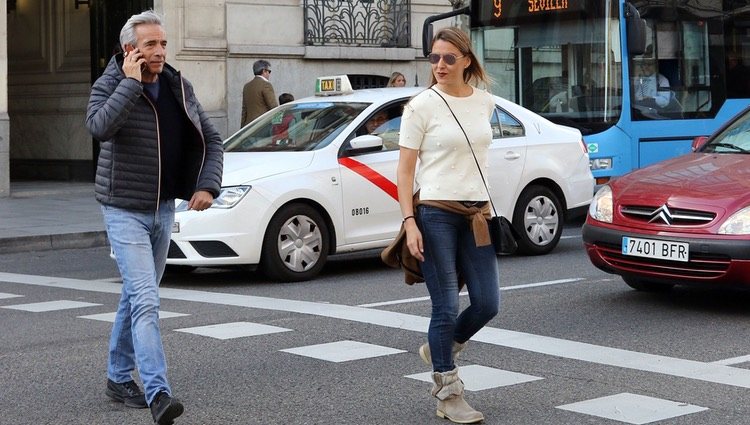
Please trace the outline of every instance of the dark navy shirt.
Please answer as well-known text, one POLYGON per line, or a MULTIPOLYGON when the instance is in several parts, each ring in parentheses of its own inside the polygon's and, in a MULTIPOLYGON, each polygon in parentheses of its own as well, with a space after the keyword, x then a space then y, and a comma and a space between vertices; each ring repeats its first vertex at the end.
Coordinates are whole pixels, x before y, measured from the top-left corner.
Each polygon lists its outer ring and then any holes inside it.
POLYGON ((185 112, 170 88, 166 78, 159 78, 156 83, 144 83, 144 92, 154 105, 157 110, 159 134, 161 171, 160 188, 160 200, 170 200, 176 197, 178 183, 181 179, 181 172, 180 165, 183 161, 185 148, 183 144, 186 139, 186 134, 189 123, 185 112))

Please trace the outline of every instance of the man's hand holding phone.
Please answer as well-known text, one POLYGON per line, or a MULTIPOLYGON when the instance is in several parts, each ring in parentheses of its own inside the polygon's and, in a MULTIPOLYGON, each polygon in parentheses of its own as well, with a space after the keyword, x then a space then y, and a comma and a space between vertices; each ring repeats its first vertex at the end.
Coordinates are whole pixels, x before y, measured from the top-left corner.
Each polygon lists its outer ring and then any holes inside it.
POLYGON ((126 46, 126 50, 123 55, 124 59, 122 69, 126 77, 135 79, 141 82, 142 78, 142 72, 145 67, 145 62, 146 62, 138 48, 134 48, 130 46, 126 46))

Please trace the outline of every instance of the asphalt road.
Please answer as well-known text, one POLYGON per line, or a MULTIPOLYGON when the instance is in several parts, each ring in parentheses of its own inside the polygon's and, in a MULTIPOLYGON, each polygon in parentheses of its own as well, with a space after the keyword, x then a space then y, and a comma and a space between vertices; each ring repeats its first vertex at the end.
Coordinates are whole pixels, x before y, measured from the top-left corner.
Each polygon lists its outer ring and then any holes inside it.
MULTIPOLYGON (((750 293, 681 287, 661 296, 633 291, 618 278, 597 270, 588 262, 580 238, 580 226, 567 227, 559 248, 545 257, 501 257, 501 314, 471 343, 458 362, 467 388, 467 399, 487 416, 486 424, 609 424, 640 423, 721 425, 747 424, 750 350, 747 340, 750 293)), ((426 377, 429 371, 416 354, 425 337, 430 305, 424 285, 406 286, 399 271, 385 268, 373 252, 334 258, 315 281, 300 283, 269 283, 263 276, 239 270, 201 269, 188 274, 167 273, 162 286, 162 313, 161 325, 173 390, 187 407, 177 424, 447 424, 436 416, 426 377)), ((105 248, 0 255, 0 424, 150 424, 149 411, 124 408, 103 396, 107 343, 111 324, 106 317, 116 310, 119 287, 118 273, 105 248), (87 304, 54 304, 71 308, 33 312, 52 300, 87 304)))

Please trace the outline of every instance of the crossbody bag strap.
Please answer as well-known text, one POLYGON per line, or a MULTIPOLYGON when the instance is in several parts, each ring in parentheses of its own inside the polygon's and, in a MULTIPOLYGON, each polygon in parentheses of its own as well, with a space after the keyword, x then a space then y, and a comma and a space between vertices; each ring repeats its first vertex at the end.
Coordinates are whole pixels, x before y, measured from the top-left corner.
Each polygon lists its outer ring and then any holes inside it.
POLYGON ((434 92, 443 100, 465 137, 481 177, 489 199, 494 215, 496 216, 498 215, 493 202, 492 203, 492 198, 488 188, 487 182, 484 176, 480 165, 479 164, 470 141, 466 132, 445 98, 436 90, 432 87, 429 88, 434 92))

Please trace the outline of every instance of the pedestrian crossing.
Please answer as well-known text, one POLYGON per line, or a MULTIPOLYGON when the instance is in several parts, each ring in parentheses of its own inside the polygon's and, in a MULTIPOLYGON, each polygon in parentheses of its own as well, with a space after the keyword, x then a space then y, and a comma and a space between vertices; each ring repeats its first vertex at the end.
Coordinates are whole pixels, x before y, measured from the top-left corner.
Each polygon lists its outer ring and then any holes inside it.
POLYGON ((248 322, 233 322, 180 329, 175 329, 176 332, 181 332, 209 337, 221 340, 233 339, 238 338, 265 335, 283 332, 288 332, 292 330, 290 329, 248 322))
MULTIPOLYGON (((110 313, 105 313, 89 315, 79 316, 77 317, 80 318, 93 320, 114 323, 116 314, 116 312, 112 312, 110 313)), ((159 312, 159 319, 165 319, 178 317, 189 316, 189 314, 172 312, 161 310, 159 312)))
POLYGON ((338 363, 342 362, 360 360, 402 353, 407 351, 398 349, 350 340, 345 340, 328 343, 312 345, 288 349, 284 349, 280 351, 330 362, 338 363))
POLYGON ((645 424, 709 410, 706 408, 689 404, 629 393, 622 393, 613 395, 560 406, 556 408, 632 424, 645 424))
POLYGON ((13 298, 22 297, 22 295, 13 294, 5 293, 0 293, 0 300, 5 299, 13 298))
MULTIPOLYGON (((624 392, 626 393, 612 394, 555 407, 559 409, 591 417, 596 417, 629 424, 646 424, 683 416, 700 414, 709 408, 678 401, 657 398, 624 392)), ((405 355, 410 354, 402 349, 347 339, 318 344, 282 349, 278 352, 334 363, 365 361, 378 357, 405 355)), ((479 392, 544 380, 545 377, 463 362, 460 366, 462 379, 467 391, 479 392)), ((216 323, 193 327, 173 329, 172 331, 222 341, 243 338, 257 338, 277 333, 292 332, 296 330, 252 322, 242 321, 238 322, 216 323)), ((41 302, 15 304, 11 301, 7 301, 0 308, 41 314, 58 311, 72 311, 78 314, 85 309, 103 305, 98 303, 60 299, 41 302)), ((82 319, 109 322, 114 322, 115 312, 74 316, 82 319)), ((405 375, 404 378, 431 383, 431 371, 405 375)), ((160 311, 160 319, 164 320, 191 315, 183 312, 160 311)), ((10 300, 25 297, 21 294, 0 293, 0 300, 10 300)), ((190 298, 185 290, 181 290, 183 297, 190 298)), ((332 306, 325 304, 324 309, 332 306)))
MULTIPOLYGON (((479 391, 531 382, 544 379, 540 377, 478 365, 470 365, 466 366, 461 366, 460 371, 461 378, 467 391, 479 391)), ((432 383, 431 372, 427 372, 417 374, 407 375, 406 377, 429 383, 432 383)))
POLYGON ((24 311, 33 312, 46 312, 89 307, 100 306, 101 304, 83 302, 66 300, 55 300, 52 301, 32 303, 12 305, 3 307, 4 308, 24 311))

